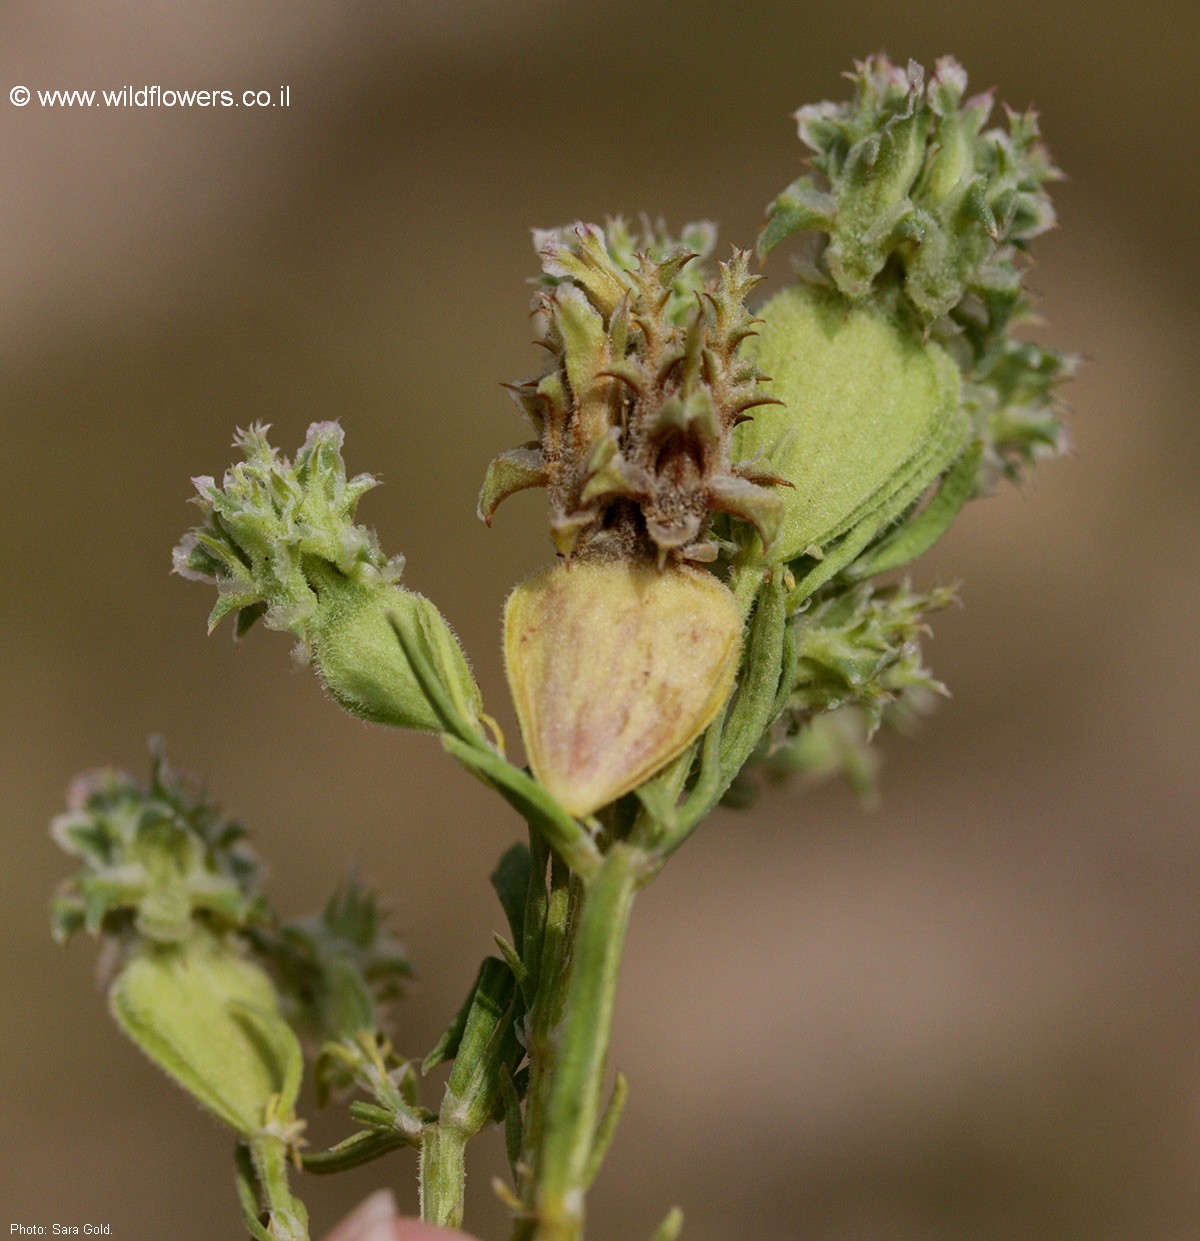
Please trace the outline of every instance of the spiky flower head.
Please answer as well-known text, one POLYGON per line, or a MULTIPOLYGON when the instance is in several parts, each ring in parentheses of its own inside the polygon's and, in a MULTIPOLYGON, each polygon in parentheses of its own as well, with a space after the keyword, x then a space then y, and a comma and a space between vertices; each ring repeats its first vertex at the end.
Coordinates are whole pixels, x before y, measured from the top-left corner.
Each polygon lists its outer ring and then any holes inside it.
POLYGON ((863 710, 873 732, 881 724, 885 707, 908 692, 945 693, 943 685, 932 677, 924 663, 919 639, 928 632, 924 617, 949 605, 955 598, 952 590, 939 587, 925 594, 916 594, 906 585, 879 587, 864 582, 819 600, 793 620, 797 657, 797 674, 781 723, 790 731, 816 715, 850 705, 863 710))
POLYGON ((269 628, 289 631, 299 639, 298 653, 314 660, 326 688, 341 705, 365 720, 433 731, 441 721, 398 643, 394 626, 406 631, 428 652, 445 688, 465 716, 475 715, 480 694, 456 638, 435 606, 422 596, 398 586, 404 557, 385 557, 374 532, 352 520, 359 500, 377 481, 367 473, 348 479, 341 452, 343 431, 335 422, 314 423, 294 460, 289 461, 268 443, 263 425, 238 434, 235 443, 246 459, 229 468, 219 486, 211 476, 194 479, 205 521, 183 537, 174 553, 175 570, 183 576, 216 584, 218 597, 209 619, 210 631, 225 615, 236 613, 236 635, 242 635, 260 616, 269 628))
POLYGON ((944 346, 956 361, 964 378, 964 404, 982 452, 972 495, 987 492, 999 477, 1018 478, 1024 466, 1062 451, 1066 444, 1055 388, 1074 371, 1074 358, 1014 339, 1009 328, 1030 317, 1031 302, 1021 283, 1029 242, 1055 225, 1055 215, 1047 187, 1061 175, 1041 142, 1036 113, 1004 109, 1004 123, 989 127, 994 101, 991 91, 967 97, 967 74, 953 58, 940 58, 930 79, 914 61, 902 69, 880 54, 855 64, 853 100, 809 105, 796 113, 801 141, 811 150, 810 169, 773 201, 758 245, 762 256, 795 232, 806 233, 807 250, 798 270, 803 281, 832 286, 853 303, 876 303, 944 346))
POLYGON ((403 572, 404 557, 384 557, 374 532, 352 521, 359 499, 378 483, 369 473, 348 479, 341 451, 345 433, 335 421, 313 423, 293 461, 286 460, 266 439, 267 426, 258 424, 236 434, 234 444, 246 457, 227 471, 220 485, 209 475, 193 479, 205 523, 183 537, 174 553, 174 569, 185 577, 216 584, 219 595, 209 618, 210 631, 228 614, 237 613, 236 630, 239 636, 261 617, 268 628, 293 632, 304 643, 310 642, 319 599, 310 574, 313 562, 324 562, 348 579, 367 584, 397 582, 403 572))
POLYGON ((763 254, 794 232, 814 230, 819 234, 816 265, 848 298, 861 299, 878 286, 897 285, 922 322, 929 323, 954 310, 969 293, 989 307, 994 317, 1006 322, 1019 293, 1018 252, 1054 224, 1054 212, 1045 185, 1061 176, 1040 141, 1036 114, 1006 111, 1007 128, 984 129, 995 103, 990 92, 966 98, 967 74, 953 58, 940 58, 928 83, 915 61, 902 70, 880 54, 855 64, 855 99, 845 103, 822 102, 797 111, 800 139, 812 152, 812 173, 800 177, 772 203, 759 246, 763 254))
POLYGON ((149 781, 144 785, 124 773, 100 769, 77 778, 69 792, 69 810, 52 821, 51 833, 59 846, 82 862, 83 870, 64 884, 52 903, 54 937, 63 942, 79 929, 120 937, 131 932, 157 943, 178 943, 190 937, 198 920, 213 930, 244 926, 255 908, 258 865, 245 843, 242 825, 225 819, 202 791, 168 767, 160 751, 154 753, 149 781))
POLYGON ((943 587, 918 595, 906 584, 883 587, 841 582, 819 594, 790 620, 795 661, 782 711, 725 797, 727 805, 748 806, 757 794, 756 774, 774 783, 796 775, 816 782, 842 776, 863 801, 873 801, 879 760, 871 743, 880 727, 906 732, 946 690, 925 665, 920 640, 930 632, 924 618, 954 601, 953 591, 943 587))
POLYGON ((588 223, 534 234, 546 276, 536 302, 542 342, 552 358, 545 374, 510 387, 513 395, 535 429, 538 438, 497 458, 491 465, 480 496, 479 515, 489 523, 500 501, 518 490, 542 485, 549 491, 551 536, 561 555, 603 550, 627 559, 712 561, 720 550, 709 529, 712 513, 724 513, 752 524, 766 544, 777 534, 783 506, 770 486, 780 480, 732 457, 731 432, 755 407, 773 401, 760 387, 765 377, 739 348, 754 329, 744 300, 761 278, 748 273, 748 253, 737 251, 710 276, 699 262, 713 242, 709 226, 690 226, 679 243, 657 231, 635 240, 621 221, 615 221, 602 228, 588 223))

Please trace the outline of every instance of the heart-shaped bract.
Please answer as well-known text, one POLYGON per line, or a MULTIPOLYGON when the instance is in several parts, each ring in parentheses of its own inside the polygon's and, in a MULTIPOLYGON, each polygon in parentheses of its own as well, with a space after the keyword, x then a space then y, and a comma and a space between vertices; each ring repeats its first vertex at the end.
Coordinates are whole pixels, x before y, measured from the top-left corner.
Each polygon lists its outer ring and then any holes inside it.
POLYGON ((762 308, 759 336, 754 343, 754 359, 774 379, 770 389, 784 404, 760 409, 753 420, 739 428, 737 446, 743 456, 763 455, 772 469, 793 485, 781 493, 786 510, 774 557, 784 561, 810 555, 820 562, 809 583, 812 589, 851 561, 879 532, 903 515, 961 452, 967 435, 967 420, 961 408, 959 370, 943 348, 897 322, 879 306, 853 305, 837 292, 799 284, 780 293, 762 308))
POLYGON ((636 787, 681 753, 709 725, 732 690, 741 648, 742 617, 731 593, 716 577, 704 571, 672 565, 664 570, 605 558, 555 566, 521 584, 509 598, 505 613, 506 668, 531 767, 541 783, 572 815, 586 816, 636 787))

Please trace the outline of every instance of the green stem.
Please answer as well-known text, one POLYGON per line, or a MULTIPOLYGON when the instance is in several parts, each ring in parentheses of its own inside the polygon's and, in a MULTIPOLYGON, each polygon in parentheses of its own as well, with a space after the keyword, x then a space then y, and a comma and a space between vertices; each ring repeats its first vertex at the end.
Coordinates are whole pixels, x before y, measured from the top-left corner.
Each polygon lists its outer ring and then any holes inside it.
POLYGON ((420 1211, 422 1220, 442 1227, 457 1228, 463 1223, 465 1191, 465 1147, 469 1136, 460 1128, 440 1122, 434 1122, 427 1126, 422 1135, 420 1166, 420 1211))
POLYGON ((268 1235, 281 1241, 309 1241, 307 1212, 302 1202, 292 1195, 288 1182, 289 1151, 287 1143, 281 1138, 272 1134, 261 1133, 250 1140, 249 1147, 254 1170, 269 1216, 268 1235))
MULTIPOLYGON (((557 1031, 562 1020, 572 972, 581 886, 557 857, 551 858, 549 892, 536 959, 536 990, 529 1017, 528 1056, 530 1073, 526 1098, 518 1179, 518 1187, 528 1215, 516 1224, 512 1241, 527 1241, 532 1236, 535 1195, 553 1081, 558 1060, 557 1031)), ((541 871, 535 871, 530 885, 540 884, 545 898, 544 864, 541 871)), ((536 833, 531 833, 531 844, 536 845, 536 833)))
POLYGON ((598 874, 586 887, 576 937, 573 966, 567 990, 562 1034, 550 1085, 546 1119, 537 1156, 533 1241, 576 1241, 582 1234, 584 1201, 601 1114, 601 1102, 610 1042, 618 971, 634 895, 647 873, 647 859, 643 852, 618 841, 611 847, 598 874))

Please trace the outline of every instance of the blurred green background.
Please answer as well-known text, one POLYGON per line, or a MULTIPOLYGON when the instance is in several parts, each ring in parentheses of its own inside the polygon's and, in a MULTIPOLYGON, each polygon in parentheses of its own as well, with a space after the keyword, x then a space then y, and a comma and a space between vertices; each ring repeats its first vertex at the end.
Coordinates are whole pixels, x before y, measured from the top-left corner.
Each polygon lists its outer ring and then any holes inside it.
MULTIPOLYGON (((501 920, 485 876, 520 825, 427 740, 359 725, 327 702, 277 634, 204 638, 207 591, 168 576, 170 546, 191 519, 188 476, 226 467, 233 427, 264 419, 290 450, 313 418, 342 419, 350 468, 383 475, 361 512, 460 631, 494 711, 511 726, 499 655, 499 611, 509 586, 550 558, 540 495, 511 501, 489 533, 472 513, 486 461, 525 432, 498 383, 537 369, 526 316, 534 262, 527 229, 616 212, 718 220, 723 243, 752 241, 765 204, 799 169, 791 111, 848 89, 838 74, 870 50, 929 63, 946 51, 1017 107, 1035 103, 1067 180, 1057 191, 1062 227, 1037 247, 1044 339, 1088 358, 1069 393, 1075 451, 1024 487, 975 505, 914 575, 920 584, 961 579, 965 610, 939 616, 931 663, 955 694, 915 737, 887 744, 882 809, 865 813, 843 789, 773 789, 750 814, 718 813, 638 904, 620 1000, 615 1057, 633 1083, 629 1111, 594 1196, 595 1238, 645 1238, 672 1202, 686 1207, 690 1241, 950 1241, 1180 1241, 1200 1235, 1200 791, 1196 770, 1198 547, 1195 5, 1166 3, 708 3, 208 3, 72 6, 26 2, 3 7, 0 333, 3 854, 0 907, 0 1223, 110 1223, 115 1239, 238 1236, 228 1139, 124 1043, 105 1014, 90 944, 51 945, 46 898, 69 865, 45 835, 72 772, 106 762, 142 771, 151 732, 254 830, 278 907, 296 913, 319 903, 352 858, 386 894, 420 973, 400 1016, 399 1047, 416 1056, 431 1047, 501 920), (292 88, 287 110, 15 109, 5 97, 12 86, 292 88)), ((368 1189, 389 1180, 411 1207, 415 1161, 403 1154, 341 1180, 306 1187, 318 1232, 368 1189)), ((482 1234, 501 1235, 488 1180, 503 1158, 494 1134, 471 1165, 469 1217, 482 1234)))

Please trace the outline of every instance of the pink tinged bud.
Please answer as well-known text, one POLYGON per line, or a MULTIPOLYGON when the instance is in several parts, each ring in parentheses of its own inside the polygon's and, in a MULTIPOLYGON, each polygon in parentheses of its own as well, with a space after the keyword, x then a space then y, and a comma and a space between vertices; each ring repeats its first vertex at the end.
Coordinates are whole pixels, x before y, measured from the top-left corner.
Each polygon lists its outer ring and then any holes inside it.
POLYGON ((731 593, 714 575, 674 565, 661 572, 651 566, 598 559, 559 565, 521 584, 509 598, 505 614, 506 668, 530 763, 539 781, 572 815, 586 816, 638 786, 685 750, 710 724, 732 690, 741 649, 742 617, 731 593))

